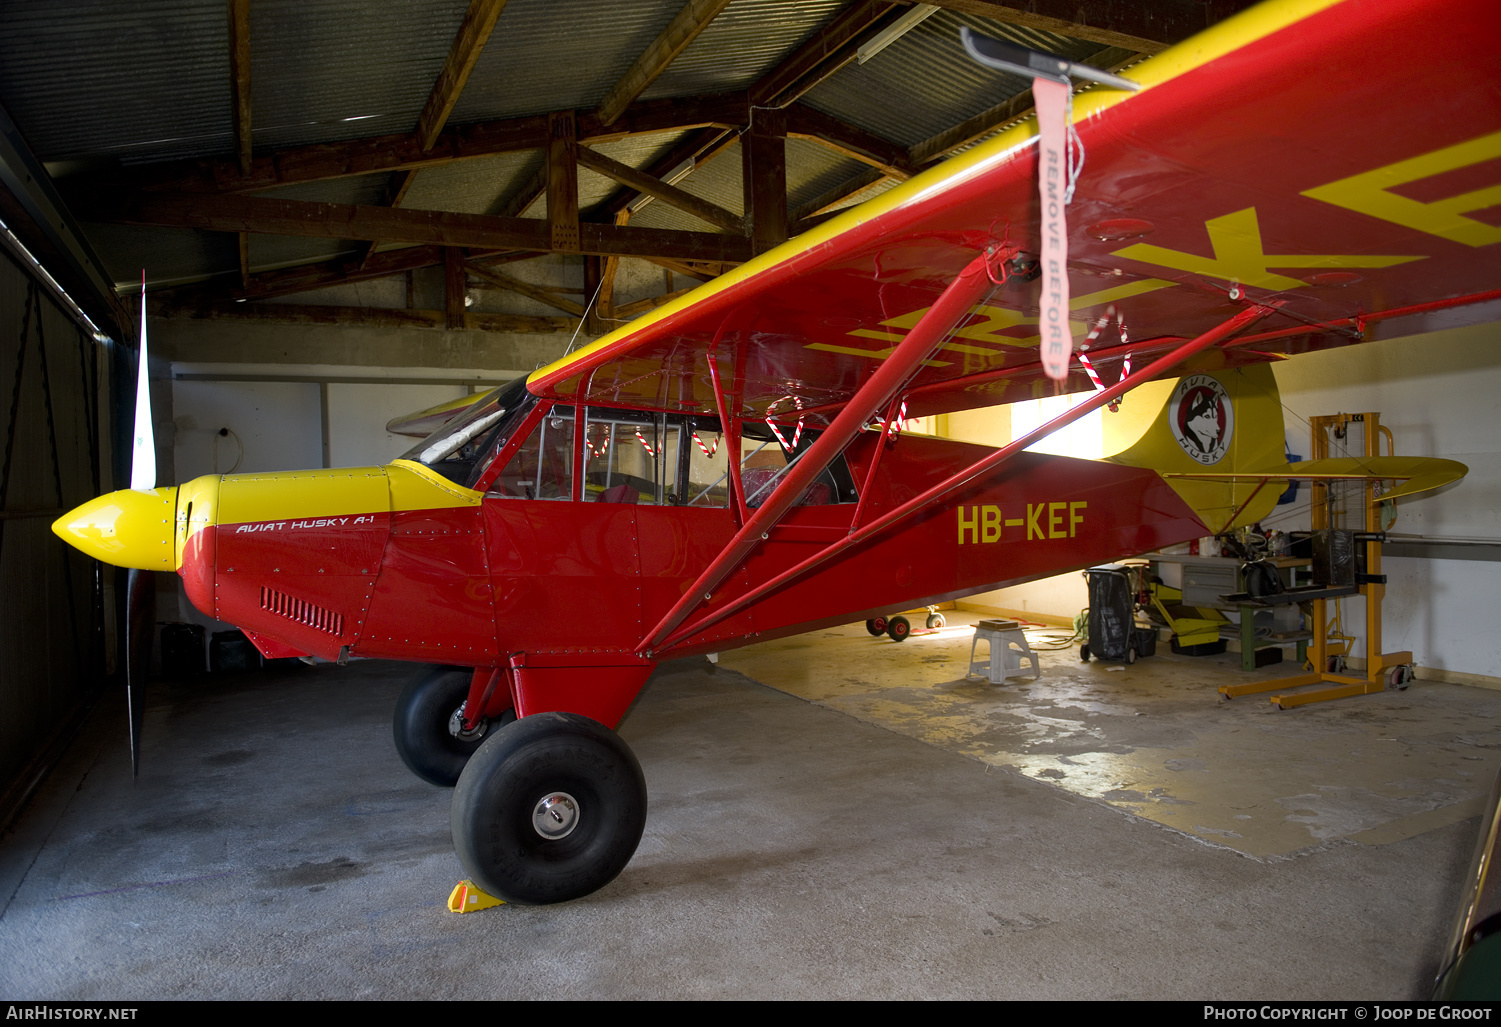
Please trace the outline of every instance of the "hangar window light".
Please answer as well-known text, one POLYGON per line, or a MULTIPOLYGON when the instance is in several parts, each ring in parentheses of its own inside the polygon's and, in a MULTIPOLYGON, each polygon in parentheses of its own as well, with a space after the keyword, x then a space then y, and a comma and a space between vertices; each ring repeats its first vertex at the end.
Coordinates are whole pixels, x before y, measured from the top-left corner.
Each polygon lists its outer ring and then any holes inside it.
MULTIPOLYGON (((1103 455, 1103 434, 1102 411, 1098 409, 1029 447, 1027 451, 1089 459, 1100 459, 1103 455)), ((1011 405, 1011 439, 1019 438, 1047 421, 1088 400, 1094 393, 1078 393, 1017 402, 1011 405)))

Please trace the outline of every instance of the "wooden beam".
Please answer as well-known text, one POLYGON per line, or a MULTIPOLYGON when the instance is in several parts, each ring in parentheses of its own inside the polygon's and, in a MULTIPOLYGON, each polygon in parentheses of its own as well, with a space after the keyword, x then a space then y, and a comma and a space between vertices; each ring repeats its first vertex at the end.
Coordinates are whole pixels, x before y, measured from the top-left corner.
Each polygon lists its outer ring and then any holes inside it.
POLYGON ((618 318, 630 319, 657 307, 661 306, 694 290, 697 286, 672 291, 665 294, 636 301, 615 308, 614 313, 618 318))
MULTIPOLYGON (((471 262, 487 268, 493 268, 507 264, 530 260, 548 255, 544 252, 513 251, 495 251, 476 253, 472 253, 471 262)), ((548 291, 566 291, 568 290, 551 289, 548 291)))
POLYGON ((469 262, 464 266, 467 273, 495 287, 526 296, 568 314, 579 316, 584 316, 584 306, 562 298, 553 294, 551 290, 546 290, 473 262, 469 262))
MULTIPOLYGON (((256 192, 284 185, 435 166, 511 152, 547 149, 550 115, 541 114, 445 128, 430 149, 424 149, 416 134, 396 134, 289 148, 253 158, 249 172, 242 173, 236 160, 200 160, 167 162, 112 170, 107 178, 74 176, 84 191, 123 185, 142 190, 172 192, 256 192)), ((690 130, 713 125, 731 129, 743 125, 747 103, 744 91, 636 103, 612 126, 603 126, 592 112, 575 114, 579 141, 594 144, 640 134, 690 130)))
POLYGON ((800 205, 790 213, 791 229, 792 234, 799 234, 812 226, 807 220, 824 214, 866 191, 887 180, 887 176, 879 170, 870 169, 800 205))
MULTIPOLYGON (((415 134, 423 150, 430 150, 444 126, 507 0, 471 0, 446 60, 419 117, 415 134)), ((417 174, 415 168, 392 173, 387 185, 387 205, 394 207, 401 205, 417 174)), ((378 242, 371 242, 366 249, 365 260, 374 255, 378 242)))
MULTIPOLYGON (((223 294, 226 300, 273 298, 347 283, 370 280, 442 263, 442 248, 434 246, 418 246, 391 250, 376 254, 364 261, 339 260, 315 263, 253 274, 242 285, 223 294)), ((186 299, 190 295, 214 290, 210 287, 194 286, 172 292, 186 299)))
POLYGON ((423 150, 430 150, 444 127, 505 5, 507 0, 471 0, 442 69, 419 117, 416 134, 423 150))
MULTIPOLYGON (((148 310, 152 317, 168 319, 217 320, 291 324, 353 325, 364 327, 385 327, 443 329, 448 324, 445 311, 362 307, 335 305, 249 303, 195 304, 164 298, 152 293, 148 298, 148 310)), ((462 327, 468 330, 516 333, 549 333, 571 331, 577 324, 577 319, 556 317, 532 317, 502 314, 466 313, 462 327)))
POLYGON ((1148 5, 1135 0, 1013 0, 1007 3, 991 0, 926 0, 937 6, 1005 23, 1152 54, 1184 40, 1236 12, 1252 5, 1255 0, 1159 0, 1148 5))
POLYGON ((572 111, 550 115, 549 120, 549 144, 547 152, 548 181, 547 190, 547 217, 552 250, 563 252, 579 252, 579 236, 576 123, 572 111))
POLYGON ((607 333, 609 329, 600 317, 598 303, 598 297, 603 285, 602 257, 594 256, 584 256, 584 293, 586 306, 582 331, 588 335, 599 336, 607 333))
POLYGON ((625 110, 709 24, 728 4, 731 0, 689 0, 662 32, 645 50, 621 79, 609 91, 596 112, 603 125, 611 125, 625 110))
POLYGON ((699 282, 707 282, 729 270, 736 265, 723 263, 682 261, 659 257, 645 257, 646 261, 661 267, 676 274, 691 278, 699 282))
POLYGON ((764 75, 748 91, 752 106, 768 106, 778 102, 790 102, 855 58, 855 51, 868 33, 894 12, 906 10, 905 4, 876 0, 858 0, 816 33, 776 67, 764 75))
MULTIPOLYGON (((244 231, 305 237, 363 240, 383 239, 395 243, 461 247, 484 250, 555 252, 548 223, 539 220, 244 196, 132 194, 113 205, 99 202, 75 208, 86 212, 89 219, 117 223, 230 232, 244 231)), ((747 239, 731 235, 584 223, 579 225, 579 252, 737 263, 748 259, 750 248, 747 239)))
POLYGON ((749 129, 741 136, 741 145, 745 211, 753 252, 761 253, 788 239, 785 144, 786 121, 784 109, 755 109, 749 129))
POLYGON ((444 271, 445 327, 450 330, 460 330, 464 325, 466 290, 467 282, 465 274, 463 252, 457 247, 446 247, 444 251, 444 271))
POLYGON ((651 196, 724 230, 738 233, 743 231, 744 220, 730 211, 662 181, 658 178, 630 167, 603 154, 585 147, 580 147, 577 152, 578 163, 637 191, 651 196))
POLYGON ((252 163, 252 120, 250 70, 249 0, 228 0, 229 49, 232 85, 234 134, 238 168, 241 175, 249 175, 252 163))
MULTIPOLYGON (((598 299, 594 306, 599 318, 607 321, 614 318, 614 285, 620 262, 620 257, 610 256, 605 259, 601 274, 598 299)), ((616 214, 615 223, 620 226, 628 223, 631 213, 628 208, 616 214)))
POLYGON ((907 148, 801 103, 793 103, 786 108, 787 136, 813 141, 844 155, 879 169, 889 177, 904 181, 914 173, 910 163, 907 148))
MULTIPOLYGON (((665 153, 642 170, 658 180, 664 180, 686 162, 692 162, 695 170, 736 140, 733 131, 714 126, 710 126, 688 133, 665 153)), ((594 207, 593 211, 597 216, 590 220, 603 220, 608 217, 615 217, 642 195, 638 190, 623 187, 594 207)))

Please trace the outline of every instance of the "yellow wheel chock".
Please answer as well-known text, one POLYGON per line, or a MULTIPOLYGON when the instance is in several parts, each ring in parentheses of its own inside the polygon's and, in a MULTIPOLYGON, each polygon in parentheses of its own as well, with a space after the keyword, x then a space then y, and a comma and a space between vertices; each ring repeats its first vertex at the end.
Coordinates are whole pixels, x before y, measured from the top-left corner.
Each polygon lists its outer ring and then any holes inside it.
POLYGON ((471 881, 465 879, 458 883, 450 894, 448 901, 448 908, 451 912, 460 913, 474 912, 504 904, 504 900, 492 896, 480 889, 471 881))

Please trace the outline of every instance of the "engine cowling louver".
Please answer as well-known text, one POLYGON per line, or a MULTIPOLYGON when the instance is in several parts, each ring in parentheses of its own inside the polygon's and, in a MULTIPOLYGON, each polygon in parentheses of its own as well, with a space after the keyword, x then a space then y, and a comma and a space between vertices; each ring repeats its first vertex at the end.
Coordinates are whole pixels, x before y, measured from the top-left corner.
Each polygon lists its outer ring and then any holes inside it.
POLYGON ((307 626, 337 636, 342 633, 343 615, 267 587, 261 587, 261 608, 307 626))

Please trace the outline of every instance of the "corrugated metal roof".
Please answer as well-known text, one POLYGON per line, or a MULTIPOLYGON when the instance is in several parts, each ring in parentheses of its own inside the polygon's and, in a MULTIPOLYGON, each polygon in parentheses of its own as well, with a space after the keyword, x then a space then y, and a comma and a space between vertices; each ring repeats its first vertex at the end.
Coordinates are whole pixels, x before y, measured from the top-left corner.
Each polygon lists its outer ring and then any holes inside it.
MULTIPOLYGON (((741 152, 737 141, 676 184, 678 188, 717 205, 738 216, 743 215, 744 203, 741 152)), ((694 216, 661 201, 654 201, 638 210, 629 223, 636 226, 694 231, 716 230, 694 216)))
POLYGON ((161 4, 122 4, 113 0, 6 0, 0 4, 0 97, 40 160, 58 160, 103 156, 132 162, 229 152, 233 147, 226 6, 223 0, 176 0, 161 4))
MULTIPOLYGON (((229 158, 234 146, 225 0, 158 0, 138 5, 109 0, 0 0, 0 97, 40 158, 53 162, 156 162, 188 157, 229 158)), ((468 0, 256 0, 250 4, 254 141, 256 152, 412 131, 468 7, 468 0)), ((592 110, 678 12, 682 0, 509 0, 448 122, 454 125, 567 109, 592 110)), ((1024 81, 978 69, 959 49, 961 24, 1078 60, 1103 47, 941 10, 863 66, 849 64, 801 101, 907 147, 930 137, 1026 88, 1024 81)), ((744 88, 776 66, 853 0, 734 0, 643 94, 646 100, 744 88)), ((127 282, 147 263, 156 282, 239 272, 233 234, 89 225, 88 230, 112 274, 127 282)), ((543 156, 535 151, 484 157, 419 171, 405 198, 405 208, 494 214, 535 175, 543 156)), ((790 210, 865 171, 864 165, 811 141, 787 141, 790 210)), ((743 207, 739 147, 735 144, 677 185, 737 214, 743 207)), ((388 176, 382 173, 283 188, 265 195, 356 204, 382 204, 388 176)), ((251 265, 265 268, 355 251, 347 241, 254 236, 251 241, 251 265)), ((636 168, 647 167, 682 135, 674 131, 601 144, 599 151, 636 168)), ((712 227, 658 200, 633 217, 633 225, 703 231, 712 227)), ((585 210, 618 191, 614 181, 581 168, 579 205, 585 210)), ((525 215, 544 216, 541 199, 525 215)))
POLYGON ((852 62, 803 97, 803 102, 857 126, 909 147, 996 105, 1030 87, 1029 81, 981 67, 964 55, 958 34, 961 26, 1074 60, 1081 60, 1104 49, 1100 44, 1068 39, 1048 33, 964 15, 945 9, 930 17, 862 65, 852 62))
POLYGON ((456 124, 569 109, 588 109, 597 105, 678 12, 678 3, 607 0, 509 0, 449 120, 456 124))
POLYGON ((759 79, 848 4, 848 0, 735 0, 683 51, 641 97, 647 99, 744 89, 759 79))
MULTIPOLYGON (((422 3, 371 3, 367 0, 257 0, 250 4, 251 76, 254 141, 257 150, 413 131, 469 4, 466 0, 426 0, 422 3)), ((223 20, 224 3, 218 5, 223 20)))
POLYGON ((477 214, 492 214, 501 202, 530 179, 541 164, 541 155, 536 152, 515 152, 423 169, 417 173, 403 200, 403 207, 477 214))

